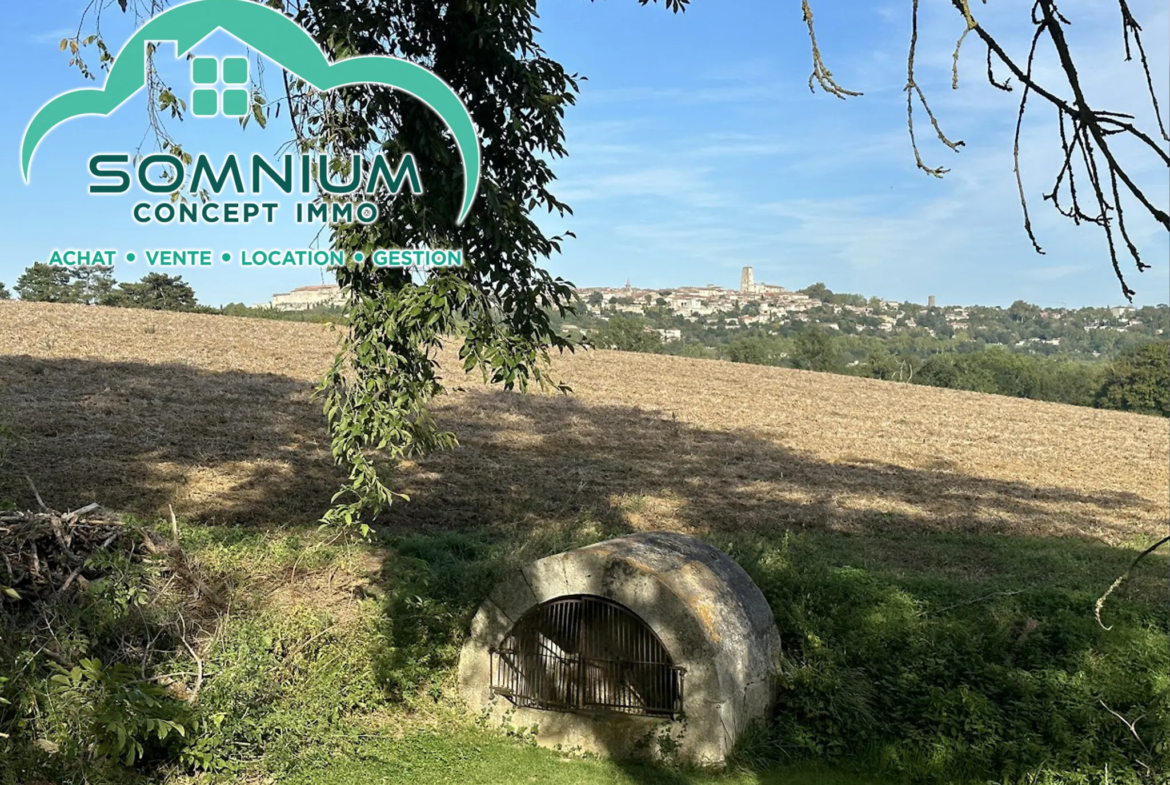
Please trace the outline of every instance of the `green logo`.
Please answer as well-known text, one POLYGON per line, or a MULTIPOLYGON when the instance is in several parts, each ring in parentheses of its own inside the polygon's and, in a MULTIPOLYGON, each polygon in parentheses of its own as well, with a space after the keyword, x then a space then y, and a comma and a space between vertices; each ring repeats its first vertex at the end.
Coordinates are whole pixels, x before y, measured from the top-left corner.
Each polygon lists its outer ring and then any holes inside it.
MULTIPOLYGON (((442 119, 454 137, 464 164, 464 193, 456 223, 464 222, 474 201, 480 177, 480 147, 472 119, 461 99, 442 79, 421 66, 390 56, 357 56, 332 64, 306 31, 279 11, 249 0, 193 0, 164 11, 146 23, 121 49, 103 87, 78 89, 57 96, 40 109, 28 125, 22 141, 21 160, 23 177, 27 183, 33 155, 41 140, 56 126, 74 117, 89 115, 107 116, 145 86, 147 42, 175 41, 177 56, 184 55, 217 29, 222 29, 320 91, 356 84, 378 84, 401 90, 423 102, 442 119)), ((245 115, 248 104, 248 60, 242 57, 210 58, 192 58, 192 115, 200 117, 245 115), (222 81, 225 87, 221 92, 216 86, 222 81)))
MULTIPOLYGON (((217 90, 203 87, 193 90, 191 101, 192 114, 198 116, 216 116, 219 112, 221 94, 223 115, 233 117, 241 117, 247 114, 249 101, 248 90, 241 88, 225 89, 222 94, 217 90)), ((221 61, 213 57, 197 57, 192 59, 192 81, 197 85, 215 85, 219 80, 221 61)), ((242 57, 227 57, 222 60, 222 81, 228 85, 246 85, 248 81, 249 59, 242 57)))

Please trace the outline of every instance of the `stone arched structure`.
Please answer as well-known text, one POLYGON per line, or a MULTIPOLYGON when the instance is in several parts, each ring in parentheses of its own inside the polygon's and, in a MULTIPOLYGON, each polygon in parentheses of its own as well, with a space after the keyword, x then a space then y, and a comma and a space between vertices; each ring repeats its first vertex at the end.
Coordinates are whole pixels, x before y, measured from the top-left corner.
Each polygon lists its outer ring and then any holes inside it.
MULTIPOLYGON (((653 532, 614 539, 533 562, 499 584, 475 616, 459 664, 459 683, 465 699, 474 711, 488 713, 495 721, 516 727, 537 728, 536 739, 541 745, 618 756, 668 756, 694 764, 721 764, 748 723, 765 715, 773 699, 772 680, 779 666, 780 640, 768 602, 743 569, 719 550, 692 536, 653 532), (593 605, 616 604, 618 615, 640 620, 669 655, 666 660, 680 675, 675 711, 648 717, 631 711, 591 710, 579 700, 567 710, 532 707, 532 701, 518 700, 512 690, 501 688, 500 651, 512 652, 517 629, 531 630, 536 616, 558 599, 571 606, 576 598, 601 598, 593 605)), ((590 654, 573 642, 547 643, 558 662, 557 674, 579 673, 590 654)), ((630 667, 611 678, 625 681, 609 691, 633 694, 638 685, 630 686, 630 667)), ((592 635, 604 629, 604 622, 595 622, 592 635)))

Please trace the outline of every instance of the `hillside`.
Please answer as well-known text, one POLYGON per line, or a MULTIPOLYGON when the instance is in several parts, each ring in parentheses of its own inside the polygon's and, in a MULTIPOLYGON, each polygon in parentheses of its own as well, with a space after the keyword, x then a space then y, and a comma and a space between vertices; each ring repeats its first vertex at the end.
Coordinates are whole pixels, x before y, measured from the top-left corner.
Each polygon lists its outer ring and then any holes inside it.
MULTIPOLYGON (((396 484, 412 498, 392 508, 369 543, 316 525, 339 481, 313 386, 331 359, 335 339, 328 325, 82 306, 0 302, 0 418, 19 438, 0 441, 0 504, 37 507, 26 473, 49 506, 68 511, 93 500, 130 514, 119 553, 96 553, 85 561, 89 583, 59 597, 7 565, 21 535, 0 526, 0 578, 52 601, 6 596, 0 610, 0 785, 40 782, 144 783, 281 782, 328 785, 361 781, 489 783, 521 781, 736 785, 748 782, 952 785, 957 782, 1146 784, 1148 771, 1170 769, 1166 556, 1156 552, 1111 597, 1099 625, 1093 613, 1098 597, 1164 529, 1170 512, 1170 432, 1161 418, 801 371, 666 356, 598 351, 556 359, 555 372, 576 390, 571 396, 503 393, 461 374, 435 411, 461 440, 458 449, 402 465, 396 484), (453 683, 458 653, 476 609, 501 578, 530 560, 640 529, 676 529, 696 534, 732 556, 760 588, 773 611, 784 648, 773 716, 746 738, 726 776, 567 758, 525 745, 526 732, 472 721, 453 683), (103 721, 106 704, 60 684, 57 663, 105 663, 102 692, 121 701, 154 681, 158 704, 130 704, 122 724, 103 721), (137 779, 88 744, 118 751, 127 737, 144 746, 137 779), (143 719, 177 722, 187 735, 160 737, 143 719)), ((44 529, 44 549, 61 537, 44 529)))
MULTIPOLYGON (((968 532, 1084 535, 1119 544, 1163 529, 1170 513, 1167 421, 1157 418, 824 374, 684 358, 596 351, 556 359, 554 371, 574 388, 572 396, 506 394, 453 371, 447 382, 464 386, 437 404, 437 415, 461 440, 458 450, 402 467, 401 484, 414 500, 390 513, 396 526, 474 526, 507 518, 541 520, 569 507, 619 511, 632 527, 713 530, 782 526, 875 531, 922 528, 968 532)), ((155 515, 172 503, 179 514, 199 521, 284 522, 320 515, 336 485, 322 416, 309 394, 331 357, 334 338, 330 326, 68 305, 0 302, 0 412, 22 437, 8 458, 33 476, 44 497, 64 506, 96 500, 109 506, 155 515)), ((0 493, 31 505, 28 488, 8 473, 0 493)))

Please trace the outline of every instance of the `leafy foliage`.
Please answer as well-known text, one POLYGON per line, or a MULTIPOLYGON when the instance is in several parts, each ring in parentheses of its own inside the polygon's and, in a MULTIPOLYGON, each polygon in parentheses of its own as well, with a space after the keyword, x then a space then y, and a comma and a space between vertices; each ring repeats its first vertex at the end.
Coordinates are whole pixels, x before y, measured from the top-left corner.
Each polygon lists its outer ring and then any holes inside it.
POLYGON ((25 301, 73 303, 78 301, 78 294, 74 285, 75 279, 70 268, 53 266, 36 262, 19 277, 14 287, 21 299, 25 301))
POLYGON ((76 298, 75 302, 89 305, 110 303, 115 290, 115 285, 112 266, 83 266, 69 269, 76 298))
POLYGON ((1101 368, 1081 363, 1065 363, 1039 360, 1010 352, 1001 347, 992 347, 977 353, 936 355, 926 360, 917 371, 913 382, 927 385, 1089 406, 1093 405, 1096 392, 1100 384, 1101 368))
POLYGON ((793 367, 805 370, 828 372, 839 372, 844 364, 834 338, 817 325, 811 325, 797 333, 792 356, 793 367))
POLYGON ((456 8, 387 0, 357 10, 336 0, 311 0, 294 17, 337 59, 360 54, 390 54, 426 64, 463 97, 482 138, 483 177, 474 210, 461 227, 454 224, 461 167, 459 154, 440 121, 416 101, 400 92, 364 86, 341 87, 326 103, 302 92, 300 147, 328 150, 340 159, 375 149, 394 158, 411 151, 428 177, 427 192, 409 199, 377 196, 384 219, 374 224, 335 227, 333 246, 349 251, 422 246, 462 248, 466 266, 417 276, 405 271, 350 266, 338 272, 339 281, 348 296, 346 341, 321 389, 333 436, 333 457, 351 470, 349 480, 338 496, 350 500, 332 510, 326 520, 355 523, 363 511, 378 512, 397 496, 383 480, 390 460, 452 445, 455 437, 437 427, 425 408, 444 389, 432 354, 447 336, 463 337, 460 355, 465 371, 478 367, 487 379, 508 389, 550 384, 545 368, 549 348, 563 351, 573 346, 550 327, 548 310, 563 314, 571 309, 571 285, 546 273, 537 263, 560 249, 561 236, 546 236, 530 216, 539 208, 563 215, 568 209, 549 189, 554 177, 547 161, 564 155, 562 117, 575 98, 578 80, 545 54, 536 41, 532 2, 472 3, 456 8))
POLYGON ((21 275, 16 284, 16 290, 22 300, 29 301, 92 304, 109 304, 115 285, 112 266, 82 266, 64 267, 36 262, 21 275))
POLYGON ((113 266, 57 266, 36 262, 21 275, 15 288, 23 301, 70 303, 182 311, 194 310, 199 308, 194 290, 180 276, 151 272, 135 283, 117 283, 113 277, 113 266))
POLYGON ((591 343, 599 348, 654 353, 661 352, 663 345, 660 335, 649 327, 647 322, 643 317, 615 315, 609 318, 602 328, 593 333, 590 338, 591 343))
MULTIPOLYGON (((611 315, 608 322, 584 311, 553 322, 562 330, 570 327, 586 331, 598 345, 613 319, 635 320, 643 327, 679 329, 683 339, 647 348, 628 341, 629 351, 656 351, 690 357, 720 358, 737 362, 808 369, 1085 406, 1124 408, 1157 415, 1158 373, 1151 368, 1145 399, 1123 393, 1114 381, 1110 398, 1101 391, 1109 371, 1106 358, 1138 352, 1170 329, 1170 308, 1163 305, 1124 310, 1102 308, 1048 309, 1017 300, 1008 309, 982 306, 931 308, 907 302, 896 304, 831 291, 822 284, 815 284, 800 291, 822 299, 822 304, 811 307, 796 318, 780 319, 728 330, 724 325, 726 317, 746 314, 754 303, 742 303, 713 315, 688 318, 664 308, 646 307, 644 315, 611 315)), ((586 298, 596 307, 603 299, 598 291, 586 298)), ((1131 372, 1120 365, 1114 375, 1131 372)))
POLYGON ((155 310, 188 311, 195 309, 198 305, 194 291, 180 276, 152 272, 144 276, 138 283, 121 283, 116 291, 111 292, 104 304, 122 307, 133 307, 155 310))
POLYGON ((129 768, 172 756, 194 726, 190 705, 177 699, 153 670, 167 659, 166 650, 173 644, 168 615, 174 611, 167 602, 158 602, 157 568, 125 553, 93 553, 84 564, 102 575, 91 582, 79 577, 77 592, 56 593, 36 602, 10 594, 0 600, 0 690, 0 784, 28 783, 31 773, 67 781, 118 781, 129 768))
POLYGON ((1156 341, 1126 349, 1110 367, 1106 379, 1096 397, 1096 405, 1102 408, 1127 410, 1170 417, 1170 342, 1156 341))
MULTIPOLYGON (((1016 538, 1002 544, 984 539, 980 550, 1005 576, 974 585, 953 584, 926 564, 891 572, 866 558, 861 548, 823 536, 738 540, 730 545, 771 602, 787 649, 786 666, 779 686, 776 719, 764 736, 753 740, 756 754, 772 760, 863 758, 868 771, 885 771, 919 782, 1032 782, 1047 769, 1053 782, 1135 783, 1169 763, 1170 696, 1164 671, 1170 663, 1165 611, 1154 582, 1147 583, 1147 604, 1126 609, 1126 633, 1106 632, 1092 620, 1093 590, 1083 578, 1094 574, 1099 583, 1131 557, 1088 545, 1016 538), (1028 588, 1013 585, 1010 574, 1046 576, 1028 588), (1136 723, 1134 733, 1103 705, 1136 723)), ((944 560, 972 546, 968 539, 945 537, 931 543, 936 557, 944 560)))
POLYGON ((286 310, 270 307, 250 307, 242 303, 228 303, 219 309, 218 313, 228 316, 257 318, 273 320, 340 324, 344 322, 344 313, 341 308, 331 307, 317 307, 301 310, 286 310))
POLYGON ((831 304, 863 306, 867 304, 865 298, 860 295, 847 293, 836 293, 832 291, 822 282, 818 282, 797 291, 826 303, 831 304))
POLYGON ((775 341, 770 341, 758 336, 735 339, 726 346, 726 357, 733 362, 763 365, 779 365, 788 354, 782 349, 783 344, 775 341))
POLYGON ((8 289, 3 282, 0 282, 0 300, 11 300, 11 293, 8 289))
POLYGON ((130 767, 143 758, 152 742, 163 743, 171 733, 186 736, 185 727, 174 719, 178 716, 172 697, 164 688, 143 679, 139 670, 124 663, 106 666, 97 658, 86 658, 70 669, 54 662, 48 665, 55 673, 50 679, 50 695, 72 715, 69 724, 79 729, 79 739, 89 739, 86 752, 97 758, 113 758, 130 767))

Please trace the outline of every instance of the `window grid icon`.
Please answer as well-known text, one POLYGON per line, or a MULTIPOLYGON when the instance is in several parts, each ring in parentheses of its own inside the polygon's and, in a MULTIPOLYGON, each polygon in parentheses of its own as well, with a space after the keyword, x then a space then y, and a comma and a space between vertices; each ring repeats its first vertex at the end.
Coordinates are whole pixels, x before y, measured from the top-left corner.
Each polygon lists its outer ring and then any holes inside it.
POLYGON ((220 81, 220 76, 224 85, 246 85, 248 81, 249 61, 244 57, 226 57, 222 59, 222 68, 220 60, 214 57, 197 57, 192 59, 192 80, 194 84, 202 86, 192 90, 191 110, 194 115, 207 117, 218 115, 220 108, 225 116, 241 117, 247 114, 249 99, 248 90, 244 88, 231 88, 222 90, 222 101, 220 91, 215 87, 220 81))

